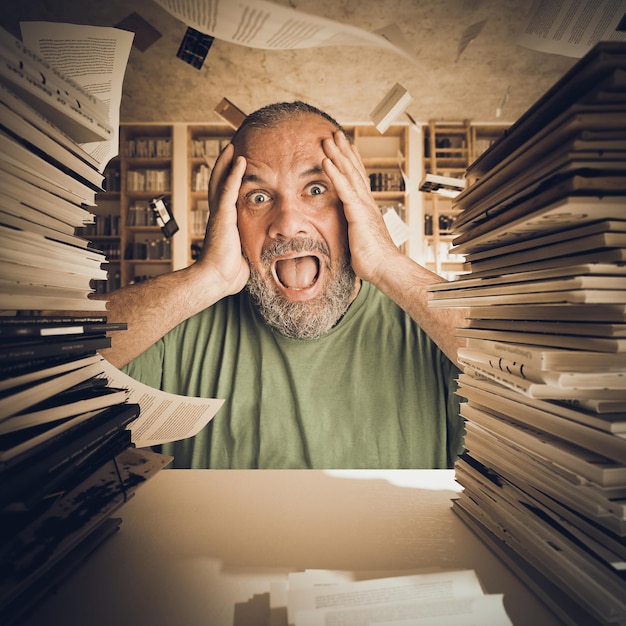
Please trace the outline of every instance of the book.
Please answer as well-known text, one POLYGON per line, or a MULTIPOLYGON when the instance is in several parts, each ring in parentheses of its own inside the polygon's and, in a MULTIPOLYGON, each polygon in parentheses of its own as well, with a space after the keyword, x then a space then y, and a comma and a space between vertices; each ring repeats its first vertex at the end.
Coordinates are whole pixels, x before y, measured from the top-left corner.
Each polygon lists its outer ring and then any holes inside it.
POLYGON ((96 189, 91 185, 85 183, 63 171, 34 152, 28 149, 5 132, 0 131, 0 155, 4 162, 22 170, 27 169, 37 172, 40 176, 54 181, 56 185, 62 187, 72 194, 88 204, 95 205, 95 197, 96 189))
POLYGON ((81 158, 73 151, 62 145, 18 114, 0 102, 0 127, 14 139, 23 143, 26 148, 56 166, 65 173, 87 183, 98 191, 103 191, 104 175, 81 158))
POLYGON ((13 361, 22 361, 64 354, 83 354, 89 352, 94 352, 100 349, 110 347, 110 337, 104 336, 87 336, 83 337, 67 336, 42 339, 38 341, 23 341, 11 343, 3 343, 0 347, 0 360, 6 363, 13 361))
MULTIPOLYGON (((541 236, 523 239, 514 243, 504 244, 497 247, 471 253, 466 255, 466 262, 474 263, 495 257, 526 251, 530 249, 545 248, 554 254, 560 251, 559 247, 567 243, 571 247, 573 252, 585 251, 585 247, 578 245, 583 238, 599 235, 623 235, 626 231, 626 221, 618 220, 601 220, 601 221, 584 224, 574 224, 557 232, 541 236)), ((605 271, 616 273, 620 269, 607 264, 605 271)), ((565 254, 570 254, 570 250, 566 250, 565 254)))
POLYGON ((585 104, 580 109, 593 111, 594 105, 600 105, 599 110, 606 110, 603 94, 618 89, 623 91, 624 46, 617 42, 600 41, 596 44, 591 51, 578 61, 505 132, 503 136, 499 139, 467 169, 471 172, 488 172, 509 154, 538 133, 551 121, 566 111, 572 110, 574 104, 581 102, 585 104))
MULTIPOLYGON (((27 384, 11 389, 7 389, 0 398, 0 420, 4 419, 22 411, 53 395, 100 374, 102 369, 99 361, 79 368, 42 381, 34 385, 27 384)), ((90 350, 85 350, 78 353, 81 355, 90 350)), ((63 352, 55 351, 55 355, 63 352)))
MULTIPOLYGON (((62 355, 59 357, 54 357, 54 362, 49 365, 45 366, 45 359, 37 359, 25 361, 26 364, 34 363, 33 367, 27 366, 28 371, 22 371, 14 376, 7 376, 0 379, 0 392, 4 392, 11 389, 16 389, 25 385, 45 380, 64 373, 79 369, 87 365, 96 364, 101 364, 103 359, 99 354, 93 354, 81 358, 77 358, 72 355, 62 355)), ((24 362, 17 362, 18 365, 24 362)))
MULTIPOLYGON (((469 400, 472 406, 495 417, 526 425, 539 431, 544 432, 611 459, 619 463, 626 464, 626 441, 603 429, 597 429, 581 421, 565 419, 554 411, 544 410, 550 404, 546 401, 533 398, 535 405, 517 399, 520 395, 502 390, 503 395, 498 397, 500 385, 492 384, 482 389, 471 385, 461 387, 459 394, 469 400)), ((623 419, 620 424, 619 429, 624 423, 623 419)), ((595 422, 601 422, 596 418, 595 422)))
MULTIPOLYGON (((466 403, 461 403, 461 414, 473 424, 468 427, 468 432, 475 432, 474 425, 480 426, 482 431, 487 431, 511 444, 539 455, 544 461, 556 464, 573 473, 601 487, 622 486, 626 480, 626 464, 568 442, 562 438, 544 432, 535 428, 493 415, 485 410, 466 403)), ((475 457, 475 437, 470 436, 467 447, 475 457)))
POLYGON ((0 82, 0 102, 59 144, 75 154, 79 158, 93 168, 99 169, 100 165, 99 161, 88 152, 83 149, 82 145, 76 142, 62 131, 36 109, 25 102, 6 85, 0 82))
MULTIPOLYGON (((59 485, 59 478, 67 479, 71 472, 64 471, 76 465, 97 457, 99 451, 106 448, 113 441, 123 440, 124 448, 131 447, 130 432, 126 428, 138 416, 138 406, 133 404, 124 403, 77 415, 70 426, 62 430, 58 430, 38 447, 22 449, 22 453, 8 457, 12 448, 2 450, 12 462, 0 467, 2 482, 0 486, 0 510, 16 499, 21 503, 33 498, 33 483, 45 491, 50 489, 45 483, 52 479, 59 485)), ((0 438, 0 442, 11 437, 5 434, 0 438)))
POLYGON ((383 134, 397 118, 408 106, 414 99, 407 90, 399 83, 395 83, 393 87, 389 90, 370 114, 370 118, 379 132, 383 134))
POLYGON ((21 178, 17 175, 2 168, 0 163, 0 183, 6 194, 23 204, 28 205, 40 212, 55 220, 55 228, 73 235, 75 228, 94 222, 94 215, 84 207, 67 200, 61 196, 39 186, 31 181, 21 178))
POLYGON ((35 429, 36 433, 26 435, 21 432, 6 434, 0 437, 0 475, 14 467, 33 459, 36 455, 45 454, 48 459, 52 459, 51 453, 60 450, 62 455, 67 456, 69 450, 74 443, 81 449, 88 443, 97 439, 97 429, 101 428, 108 433, 111 427, 116 429, 127 425, 138 416, 138 404, 122 404, 102 409, 98 409, 72 416, 59 424, 45 424, 35 429))
POLYGON ((615 435, 626 433, 626 415, 622 413, 598 413, 570 403, 531 398, 516 392, 486 378, 481 378, 462 373, 459 377, 459 384, 458 395, 469 399, 468 394, 474 394, 474 396, 483 400, 480 405, 492 407, 500 412, 506 409, 508 401, 526 406, 535 411, 558 418, 559 423, 579 423, 615 435))
POLYGON ((626 363, 619 354, 578 349, 557 349, 551 348, 540 342, 534 345, 526 343, 500 341, 486 338, 468 338, 463 351, 490 356, 509 362, 516 362, 518 367, 522 366, 537 372, 626 372, 626 363))
POLYGON ((24 412, 19 413, 0 421, 0 436, 20 430, 24 430, 44 424, 61 421, 79 414, 124 403, 128 397, 129 391, 110 387, 103 387, 99 389, 92 389, 72 394, 60 394, 56 396, 51 396, 24 412))
MULTIPOLYGON (((487 320, 491 319, 515 321, 522 320, 585 322, 611 322, 622 323, 626 322, 626 307, 618 305, 571 304, 573 305, 500 305, 477 307, 470 307, 467 313, 468 319, 480 319, 487 320)), ((508 330, 515 331, 515 326, 513 322, 508 330)), ((521 337, 528 337, 526 333, 519 333, 521 337)))
POLYGON ((602 177, 587 185, 589 178, 576 176, 566 181, 561 181, 555 190, 549 187, 535 194, 531 194, 522 202, 516 204, 504 211, 497 213, 471 230, 460 234, 453 239, 454 254, 465 254, 518 241, 563 230, 570 225, 580 225, 603 220, 623 220, 623 192, 626 188, 626 180, 622 177, 602 177), (587 195, 572 195, 571 189, 598 187, 595 194, 592 188, 587 195), (600 185, 604 185, 604 191, 600 190, 600 185))
POLYGON ((457 197, 466 186, 466 180, 449 176, 438 175, 430 173, 426 173, 424 177, 420 182, 418 189, 423 192, 430 192, 437 193, 444 196, 452 198, 457 197))
POLYGON ((82 317, 61 317, 35 316, 31 317, 17 316, 0 316, 0 337, 1 341, 10 340, 27 340, 42 337, 50 337, 70 335, 98 335, 113 331, 127 330, 127 322, 108 322, 106 316, 82 317))
MULTIPOLYGON (((617 338, 570 336, 564 335, 544 335, 536 333, 527 333, 511 331, 487 330, 472 328, 461 328, 456 331, 457 335, 461 337, 493 340, 528 345, 541 345, 546 347, 565 348, 590 352, 604 352, 614 357, 616 362, 622 362, 626 351, 626 340, 617 338)), ((582 307, 591 305, 579 305, 582 307)))
MULTIPOLYGON (((519 332, 542 333, 546 334, 561 335, 626 338, 626 324, 614 323, 599 323, 582 321, 578 322, 533 320, 515 320, 515 329, 519 332)), ((469 323, 469 328, 501 330, 510 330, 512 325, 511 320, 489 320, 471 319, 469 323)))

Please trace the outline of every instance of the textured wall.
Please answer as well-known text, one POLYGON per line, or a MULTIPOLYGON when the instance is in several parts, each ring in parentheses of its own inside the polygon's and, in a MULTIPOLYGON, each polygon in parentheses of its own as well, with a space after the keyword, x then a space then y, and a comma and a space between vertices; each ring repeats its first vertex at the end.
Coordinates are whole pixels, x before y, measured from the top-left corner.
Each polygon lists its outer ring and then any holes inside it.
POLYGON ((415 99, 407 110, 416 120, 469 118, 478 121, 514 121, 576 61, 570 58, 531 51, 515 45, 516 36, 523 25, 530 2, 522 0, 276 0, 282 4, 372 30, 396 21, 419 59, 414 65, 397 55, 382 50, 359 47, 340 47, 268 52, 216 41, 200 71, 175 57, 186 26, 150 0, 4 0, 0 22, 16 34, 18 19, 48 20, 111 26, 136 10, 164 35, 144 53, 133 48, 125 80, 121 116, 124 122, 221 122, 212 109, 225 96, 247 112, 275 100, 304 99, 329 111, 342 122, 368 122, 370 112, 395 81, 403 84, 415 99), (457 60, 458 44, 466 27, 486 19, 482 32, 457 60), (511 94, 501 120, 495 117, 496 108, 508 88, 511 94))

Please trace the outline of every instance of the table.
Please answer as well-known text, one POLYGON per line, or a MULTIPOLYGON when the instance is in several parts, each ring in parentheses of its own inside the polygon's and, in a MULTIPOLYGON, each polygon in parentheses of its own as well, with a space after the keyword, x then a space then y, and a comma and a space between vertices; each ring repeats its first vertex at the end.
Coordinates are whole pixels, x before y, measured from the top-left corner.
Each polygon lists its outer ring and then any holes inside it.
POLYGON ((450 509, 458 488, 452 471, 440 470, 363 471, 209 470, 164 470, 141 488, 119 513, 123 520, 120 530, 99 547, 91 556, 29 615, 24 626, 76 625, 225 626, 262 626, 268 622, 270 581, 284 580, 288 572, 314 568, 378 572, 381 576, 428 568, 475 570, 487 593, 504 593, 505 606, 515 626, 549 626, 560 623, 549 610, 450 509))

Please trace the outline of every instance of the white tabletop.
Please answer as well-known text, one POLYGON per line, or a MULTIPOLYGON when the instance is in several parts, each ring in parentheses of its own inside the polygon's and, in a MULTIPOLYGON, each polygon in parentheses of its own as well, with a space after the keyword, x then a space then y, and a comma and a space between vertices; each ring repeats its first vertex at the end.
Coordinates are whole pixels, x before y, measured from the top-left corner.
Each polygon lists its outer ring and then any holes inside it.
POLYGON ((560 622, 451 510, 451 500, 456 495, 452 471, 412 471, 374 472, 164 470, 140 489, 118 514, 124 519, 119 532, 109 539, 27 618, 26 626, 59 624, 87 626, 135 625, 148 626, 265 626, 268 618, 270 581, 284 580, 288 572, 309 569, 375 571, 383 575, 429 568, 475 570, 487 593, 504 593, 505 606, 514 625, 551 626, 560 622))

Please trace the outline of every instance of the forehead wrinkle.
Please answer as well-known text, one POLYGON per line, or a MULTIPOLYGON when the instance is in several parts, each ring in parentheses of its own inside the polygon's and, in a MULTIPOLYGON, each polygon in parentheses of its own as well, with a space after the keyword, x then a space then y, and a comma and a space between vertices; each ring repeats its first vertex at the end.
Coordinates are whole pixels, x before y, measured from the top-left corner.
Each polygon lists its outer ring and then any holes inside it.
MULTIPOLYGON (((321 165, 314 165, 301 172, 298 176, 301 179, 305 179, 309 178, 313 176, 322 176, 327 177, 321 165)), ((246 173, 242 178, 242 183, 267 183, 266 179, 262 176, 258 174, 254 173, 246 173)))

